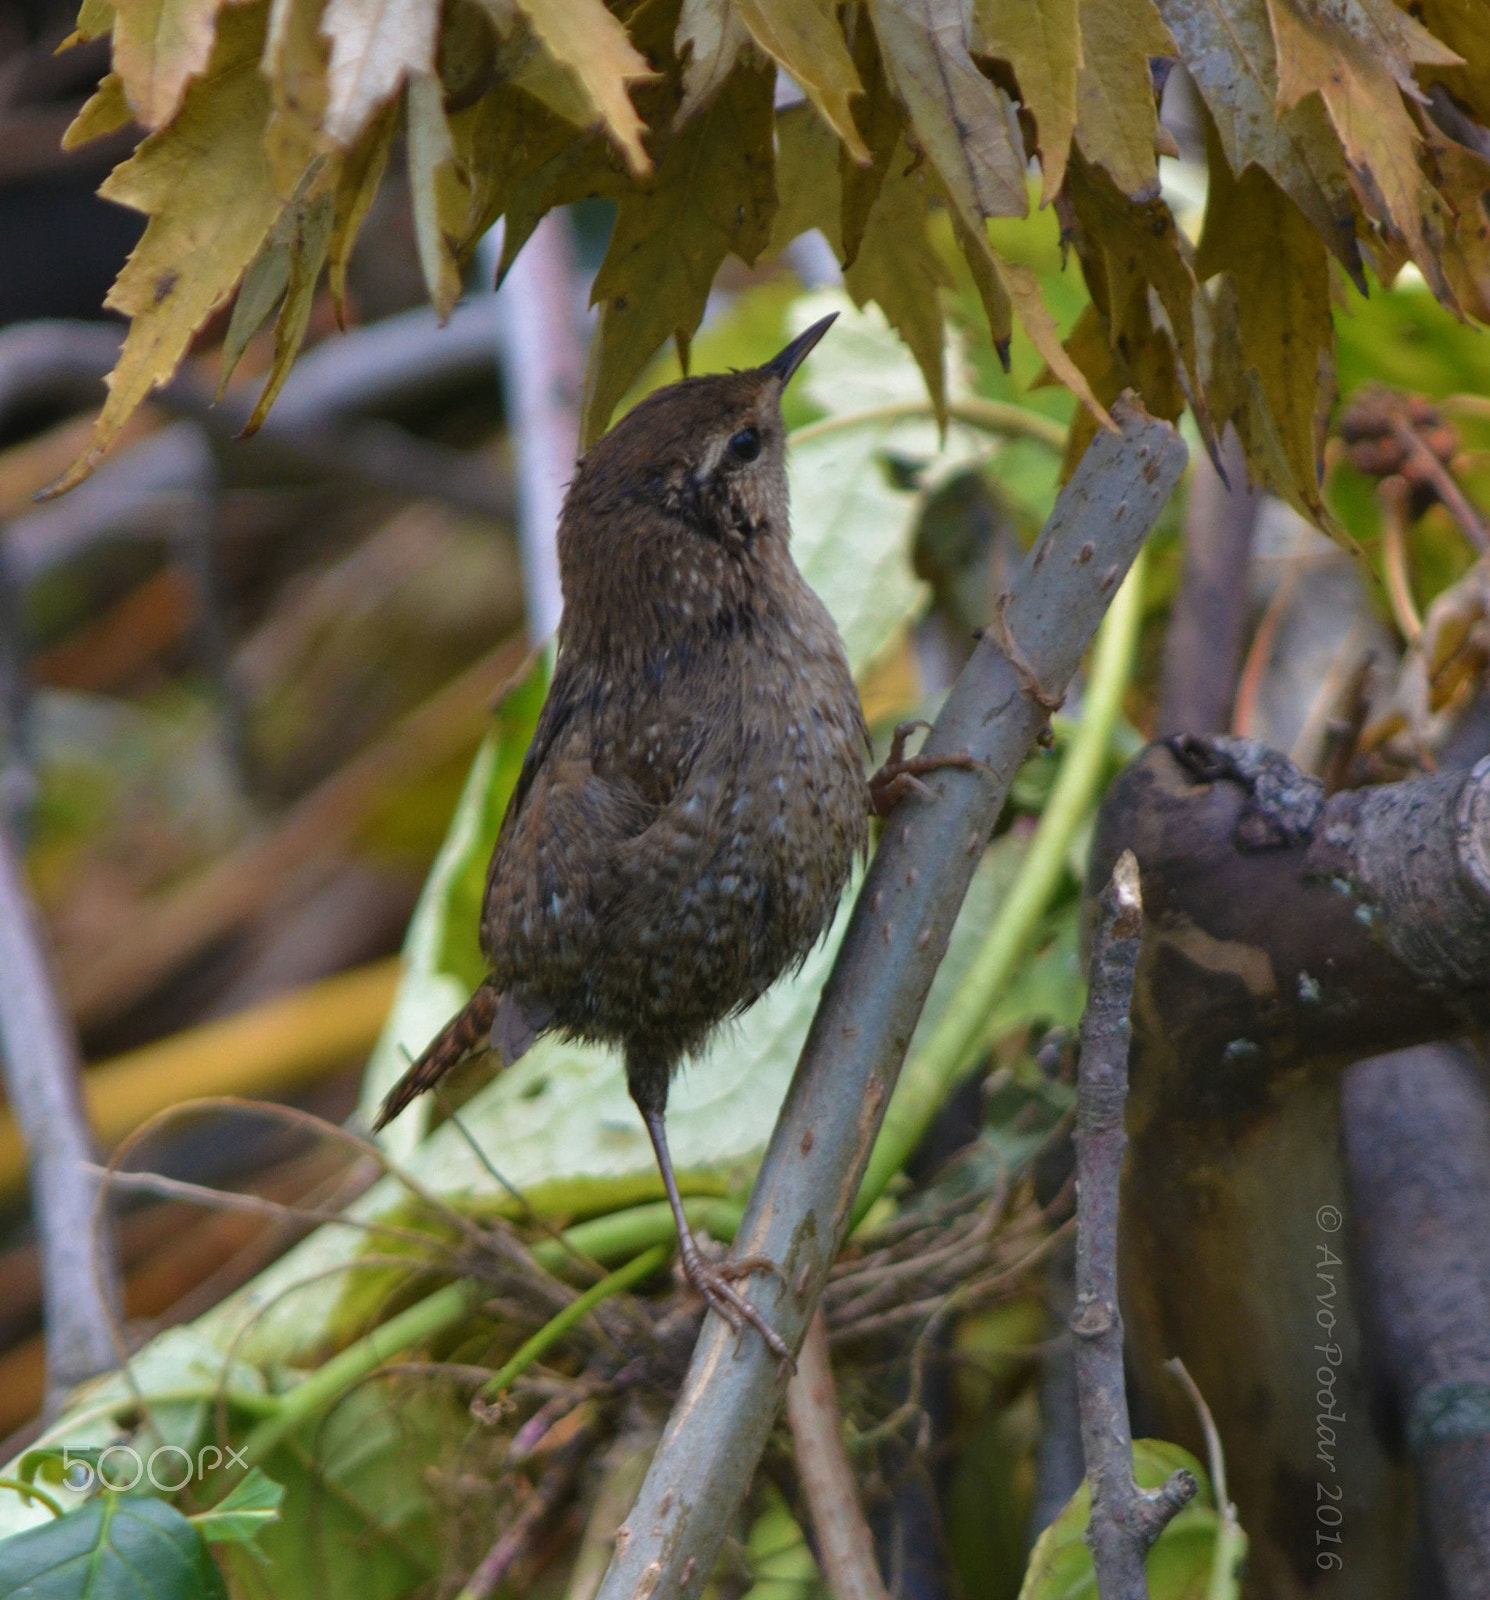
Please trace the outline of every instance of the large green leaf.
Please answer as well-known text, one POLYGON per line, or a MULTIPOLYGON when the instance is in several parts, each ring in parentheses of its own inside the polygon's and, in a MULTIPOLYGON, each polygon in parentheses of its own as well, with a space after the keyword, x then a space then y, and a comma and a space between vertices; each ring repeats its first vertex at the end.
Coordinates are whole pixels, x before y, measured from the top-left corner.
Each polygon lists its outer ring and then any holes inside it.
MULTIPOLYGON (((1170 1522, 1148 1556, 1148 1583, 1151 1600, 1237 1600, 1240 1590, 1238 1573, 1246 1549, 1245 1540, 1238 1541, 1230 1571, 1216 1575, 1217 1541, 1223 1525, 1206 1472, 1194 1458, 1178 1446, 1160 1440, 1134 1440, 1134 1478, 1141 1488, 1160 1487, 1175 1470, 1183 1468, 1193 1473, 1201 1487, 1195 1499, 1170 1522)), ((1097 1600, 1098 1593, 1091 1554, 1084 1538, 1090 1516, 1090 1492, 1086 1482, 1035 1544, 1019 1600, 1097 1600)))
POLYGON ((163 1501, 149 1496, 125 1496, 106 1492, 64 1517, 0 1541, 0 1600, 143 1600, 226 1600, 227 1590, 200 1533, 185 1516, 163 1501))

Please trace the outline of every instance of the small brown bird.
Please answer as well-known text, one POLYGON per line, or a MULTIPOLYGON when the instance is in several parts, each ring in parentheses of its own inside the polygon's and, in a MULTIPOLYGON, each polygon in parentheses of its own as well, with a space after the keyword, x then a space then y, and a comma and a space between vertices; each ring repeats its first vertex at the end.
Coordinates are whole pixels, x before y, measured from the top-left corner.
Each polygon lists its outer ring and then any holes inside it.
POLYGON ((748 1007, 785 971, 801 962, 830 922, 855 859, 868 845, 867 728, 837 628, 791 560, 782 391, 834 319, 820 320, 759 369, 683 380, 646 397, 586 454, 568 491, 557 537, 564 599, 555 676, 493 851, 480 935, 492 974, 391 1091, 379 1115, 380 1128, 464 1057, 493 1046, 511 1063, 545 1029, 622 1048, 630 1092, 648 1129, 676 1223, 685 1275, 737 1330, 748 1319, 783 1358, 786 1346, 729 1281, 769 1263, 709 1264, 686 1225, 663 1123, 671 1077, 722 1022, 748 1007))

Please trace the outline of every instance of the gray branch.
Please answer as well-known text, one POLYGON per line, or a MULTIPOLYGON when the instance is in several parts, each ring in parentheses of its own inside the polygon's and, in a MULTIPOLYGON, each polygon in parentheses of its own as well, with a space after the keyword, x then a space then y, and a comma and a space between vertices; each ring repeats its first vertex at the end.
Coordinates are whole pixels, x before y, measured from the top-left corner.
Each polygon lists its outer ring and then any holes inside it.
MULTIPOLYGON (((764 1160, 734 1248, 739 1255, 763 1255, 781 1264, 783 1273, 752 1278, 751 1296, 793 1350, 799 1346, 842 1237, 897 1074, 966 890, 1020 763, 1046 721, 1052 697, 1063 693, 1120 583, 1182 473, 1187 453, 1175 430, 1122 401, 1114 410, 1122 433, 1101 433, 1091 446, 1013 582, 999 631, 1014 647, 1015 660, 989 635, 982 640, 951 691, 926 747, 929 754, 971 753, 988 771, 945 770, 932 779, 935 802, 910 797, 892 814, 864 884, 764 1160)), ((759 1337, 736 1335, 712 1313, 706 1321, 683 1389, 634 1511, 622 1529, 598 1600, 684 1600, 701 1592, 752 1475, 780 1404, 786 1377, 759 1337)))
POLYGON ((820 1308, 812 1319, 798 1356, 798 1369, 787 1389, 787 1415, 792 1434, 798 1478, 809 1509, 823 1573, 834 1600, 888 1600, 875 1557, 873 1538, 860 1501, 856 1479, 842 1437, 842 1424, 830 1362, 826 1322, 820 1308))
POLYGON ((1101 1600, 1147 1600, 1146 1553, 1168 1522, 1198 1491, 1194 1475, 1180 1469, 1157 1491, 1142 1491, 1134 1481, 1131 1431, 1124 1382, 1123 1333, 1117 1294, 1117 1244, 1121 1174, 1127 1139, 1125 1123, 1131 1004, 1142 936, 1142 907, 1137 859, 1125 850, 1099 900, 1091 958, 1088 1001, 1082 1024, 1076 1130, 1078 1201, 1076 1304, 1069 1323, 1075 1336, 1083 1447, 1091 1493, 1091 1513, 1086 1539, 1092 1553, 1101 1600))
POLYGON ((1481 1063, 1457 1045, 1431 1044, 1360 1062, 1344 1075, 1342 1126, 1351 1187, 1353 1233, 1377 1363, 1397 1407, 1417 1469, 1422 1513, 1451 1600, 1481 1600, 1490 1566, 1490 1100, 1481 1063))
POLYGON ((112 1310, 99 1278, 112 1285, 117 1279, 111 1263, 102 1274, 94 1272, 93 1227, 99 1178, 88 1168, 94 1154, 80 1094, 81 1059, 73 1027, 61 1003, 46 959, 43 929, 31 901, 8 828, 0 820, 0 1059, 7 1095, 31 1153, 30 1179, 41 1261, 47 1364, 47 1411, 56 1411, 65 1392, 80 1381, 115 1367, 116 1355, 111 1333, 112 1310))

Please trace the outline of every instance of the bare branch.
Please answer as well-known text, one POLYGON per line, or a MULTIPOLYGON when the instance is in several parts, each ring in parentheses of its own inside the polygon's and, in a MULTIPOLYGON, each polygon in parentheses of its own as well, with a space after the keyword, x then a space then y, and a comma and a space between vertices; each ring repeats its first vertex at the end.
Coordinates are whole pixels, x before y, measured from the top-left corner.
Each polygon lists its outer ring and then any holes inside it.
POLYGON ((1344 1076, 1342 1123, 1351 1186, 1352 1220, 1371 1333, 1417 1466, 1422 1511, 1449 1597, 1462 1600, 1483 1596, 1490 1565, 1490 1187, 1490 1105, 1479 1063, 1459 1047, 1436 1043, 1360 1062, 1344 1076))
MULTIPOLYGON (((1118 405, 1121 433, 1097 436, 1016 578, 1004 613, 1005 633, 1018 643, 1018 666, 989 635, 981 641, 947 699, 925 753, 972 755, 988 771, 944 770, 931 780, 935 804, 912 796, 892 814, 859 898, 765 1158, 734 1248, 741 1255, 764 1255, 782 1264, 783 1275, 754 1278, 751 1297, 791 1347, 799 1345, 848 1221, 886 1104, 967 887, 1020 763, 1049 716, 1043 705, 1064 691, 1103 614, 1183 470, 1187 452, 1176 433, 1131 403, 1118 405)), ((692 1597, 702 1589, 774 1421, 786 1377, 759 1338, 739 1338, 712 1314, 705 1323, 687 1380, 634 1512, 618 1534, 616 1558, 599 1592, 603 1600, 630 1600, 635 1594, 692 1597)))
POLYGON ((872 1537, 860 1503, 855 1478, 842 1437, 841 1422, 829 1356, 825 1318, 820 1309, 811 1321, 798 1358, 798 1369, 787 1390, 787 1412, 795 1449, 797 1473, 809 1508, 823 1572, 834 1600, 888 1600, 875 1558, 872 1537))
POLYGON ((66 1391, 83 1380, 115 1367, 115 1353, 110 1331, 117 1270, 109 1255, 105 1271, 95 1272, 93 1222, 99 1179, 89 1165, 93 1151, 80 1093, 81 1057, 72 1023, 63 1008, 46 957, 43 930, 26 888, 22 868, 4 820, 0 818, 0 1058, 7 1094, 31 1152, 31 1187, 40 1248, 47 1347, 47 1412, 56 1412, 66 1391))
POLYGON ((1069 1322, 1076 1337, 1076 1364, 1084 1452, 1092 1499, 1086 1541, 1091 1548, 1101 1600, 1148 1600, 1146 1553, 1172 1517, 1195 1495, 1199 1486, 1191 1473, 1177 1470, 1159 1491, 1140 1490, 1133 1477, 1132 1439, 1124 1385, 1123 1336, 1117 1296, 1117 1240, 1122 1163, 1127 1141, 1124 1119, 1132 995, 1142 935, 1142 907, 1137 859, 1125 850, 1099 900, 1090 969, 1088 1002, 1082 1025, 1076 1139, 1078 1162, 1078 1229, 1075 1309, 1069 1322))

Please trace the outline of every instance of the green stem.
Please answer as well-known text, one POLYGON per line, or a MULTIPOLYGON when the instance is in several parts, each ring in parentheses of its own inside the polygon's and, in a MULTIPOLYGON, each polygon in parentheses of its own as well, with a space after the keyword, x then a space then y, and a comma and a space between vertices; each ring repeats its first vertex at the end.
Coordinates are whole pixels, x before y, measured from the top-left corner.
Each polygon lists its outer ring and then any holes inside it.
POLYGON ((853 1217, 855 1226, 910 1156, 952 1088, 985 1051, 987 1020, 1058 890, 1072 838, 1094 805, 1130 675, 1142 613, 1143 557, 1141 552, 1103 623, 1095 645, 1082 716, 1017 876, 968 972, 923 1047, 903 1070, 863 1179, 853 1217))
POLYGON ((671 1245, 657 1244, 593 1285, 527 1340, 480 1391, 481 1399, 492 1400, 498 1398, 552 1346, 587 1316, 594 1307, 609 1297, 627 1290, 654 1274, 670 1258, 671 1245))
MULTIPOLYGON (((259 1464, 286 1436, 330 1406, 340 1395, 399 1353, 458 1324, 472 1309, 480 1289, 473 1282, 463 1280, 447 1285, 403 1311, 333 1357, 281 1398, 274 1413, 250 1432, 243 1451, 248 1464, 259 1464)), ((649 1249, 664 1260, 676 1236, 670 1209, 664 1201, 576 1224, 559 1239, 544 1239, 533 1247, 533 1257, 549 1271, 567 1263, 572 1251, 603 1262, 649 1249)), ((685 1202, 685 1212, 693 1225, 723 1239, 732 1238, 744 1209, 737 1201, 706 1199, 685 1202)), ((593 1303, 583 1295, 534 1338, 543 1339, 563 1317, 581 1318, 593 1303)), ((586 1293, 598 1300, 626 1285, 614 1282, 621 1274, 613 1274, 586 1293)), ((570 1321, 552 1333, 549 1343, 574 1324, 570 1321)), ((622 1272, 639 1272, 640 1261, 632 1261, 622 1272)))
MULTIPOLYGON (((1009 403, 979 398, 948 400, 946 411, 952 419, 999 436, 1031 439, 1058 453, 1065 452, 1068 429, 1050 418, 1009 403)), ((928 401, 884 405, 826 418, 800 427, 789 435, 788 444, 794 446, 836 432, 860 426, 934 417, 936 413, 928 401)))
POLYGON ((45 1506, 55 1518, 61 1518, 64 1514, 62 1506, 51 1496, 34 1485, 13 1477, 0 1477, 0 1489, 9 1489, 17 1493, 26 1501, 34 1500, 45 1506))
POLYGON ((403 1350, 460 1322, 471 1310, 479 1292, 477 1284, 462 1279, 439 1290, 389 1320, 329 1360, 287 1393, 277 1413, 260 1424, 249 1434, 242 1453, 249 1465, 258 1464, 291 1432, 330 1405, 347 1389, 403 1350))

